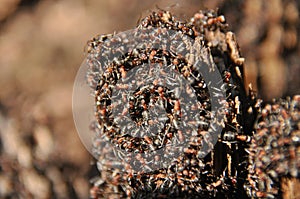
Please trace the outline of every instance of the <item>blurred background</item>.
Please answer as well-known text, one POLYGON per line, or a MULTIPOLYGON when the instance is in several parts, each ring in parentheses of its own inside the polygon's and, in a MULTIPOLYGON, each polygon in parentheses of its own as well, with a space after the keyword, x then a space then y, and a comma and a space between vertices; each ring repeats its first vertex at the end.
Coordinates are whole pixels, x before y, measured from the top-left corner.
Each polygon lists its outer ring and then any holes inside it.
POLYGON ((246 83, 252 83, 259 96, 266 100, 300 93, 300 71, 299 14, 300 2, 289 0, 271 0, 267 1, 255 0, 188 0, 150 1, 128 0, 0 0, 0 157, 0 198, 88 198, 89 190, 89 179, 96 173, 91 171, 93 159, 81 143, 76 131, 72 116, 72 89, 77 70, 84 58, 84 46, 89 39, 98 34, 111 33, 133 28, 141 17, 158 7, 170 10, 180 17, 188 19, 198 10, 207 8, 212 9, 219 8, 219 12, 225 15, 230 29, 235 32, 243 55, 246 59, 245 69, 246 83))

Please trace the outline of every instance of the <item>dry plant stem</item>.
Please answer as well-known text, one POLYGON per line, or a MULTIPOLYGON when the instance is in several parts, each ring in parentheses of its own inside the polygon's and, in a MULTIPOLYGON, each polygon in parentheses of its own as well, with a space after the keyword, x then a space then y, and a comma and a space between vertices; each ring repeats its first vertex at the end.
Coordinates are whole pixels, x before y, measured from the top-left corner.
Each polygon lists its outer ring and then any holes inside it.
POLYGON ((299 193, 300 185, 300 180, 296 178, 283 178, 282 181, 281 185, 283 192, 283 199, 296 199, 300 198, 300 191, 299 193))

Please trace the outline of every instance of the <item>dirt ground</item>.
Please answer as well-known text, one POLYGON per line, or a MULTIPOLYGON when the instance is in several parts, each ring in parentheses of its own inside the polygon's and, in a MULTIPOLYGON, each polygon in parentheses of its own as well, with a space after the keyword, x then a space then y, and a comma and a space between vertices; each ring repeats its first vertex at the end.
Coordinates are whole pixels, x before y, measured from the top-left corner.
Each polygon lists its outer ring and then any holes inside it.
POLYGON ((72 92, 75 75, 84 57, 83 50, 87 40, 100 33, 104 34, 133 28, 139 19, 157 7, 172 10, 178 17, 189 18, 198 10, 207 8, 214 9, 219 8, 219 12, 224 14, 229 24, 229 28, 235 32, 243 55, 246 59, 245 70, 247 83, 252 82, 259 96, 266 100, 300 93, 300 45, 299 38, 300 34, 299 17, 300 1, 282 0, 271 0, 267 1, 255 0, 230 0, 226 1, 214 0, 156 1, 120 0, 0 0, 0 162, 0 198, 88 198, 89 186, 89 180, 93 174, 91 171, 93 159, 80 141, 75 128, 72 115, 72 92))

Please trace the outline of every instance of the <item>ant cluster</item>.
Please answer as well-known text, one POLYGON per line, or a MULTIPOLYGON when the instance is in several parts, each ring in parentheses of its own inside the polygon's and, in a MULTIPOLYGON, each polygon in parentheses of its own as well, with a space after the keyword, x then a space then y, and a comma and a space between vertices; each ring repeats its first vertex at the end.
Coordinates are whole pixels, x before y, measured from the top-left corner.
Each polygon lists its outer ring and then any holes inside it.
POLYGON ((93 144, 100 176, 93 179, 93 186, 91 190, 91 198, 226 198, 273 197, 279 194, 279 177, 285 175, 298 176, 298 167, 299 122, 299 97, 289 102, 283 101, 262 109, 250 86, 250 95, 245 90, 243 76, 243 67, 244 59, 240 54, 238 45, 232 32, 228 31, 224 16, 217 14, 214 10, 200 11, 188 21, 181 21, 173 16, 169 11, 158 10, 145 17, 132 31, 109 35, 100 35, 89 41, 87 47, 87 82, 95 92, 95 113, 96 121, 91 125, 96 135, 93 144), (221 74, 221 81, 217 83, 218 87, 212 87, 213 92, 207 88, 213 83, 205 80, 203 69, 209 74, 216 70, 221 74), (212 102, 215 96, 221 96, 217 103, 222 106, 222 117, 215 117, 212 102), (255 133, 253 127, 258 114, 261 115, 255 133), (200 62, 201 72, 194 66, 200 62), (219 133, 217 140, 212 139, 215 133, 219 133))
POLYGON ((290 99, 276 101, 272 104, 268 104, 261 108, 260 107, 258 119, 255 128, 256 132, 253 137, 249 150, 249 164, 248 168, 249 172, 247 179, 247 183, 245 187, 249 195, 256 197, 270 198, 274 198, 280 194, 281 190, 281 178, 286 177, 292 177, 297 178, 299 177, 300 159, 300 96, 297 95, 290 99))

